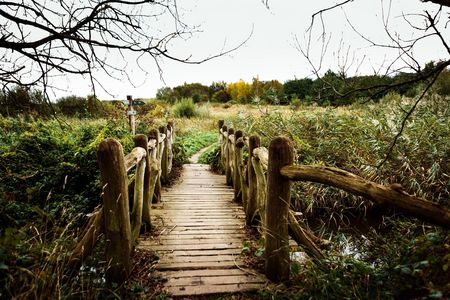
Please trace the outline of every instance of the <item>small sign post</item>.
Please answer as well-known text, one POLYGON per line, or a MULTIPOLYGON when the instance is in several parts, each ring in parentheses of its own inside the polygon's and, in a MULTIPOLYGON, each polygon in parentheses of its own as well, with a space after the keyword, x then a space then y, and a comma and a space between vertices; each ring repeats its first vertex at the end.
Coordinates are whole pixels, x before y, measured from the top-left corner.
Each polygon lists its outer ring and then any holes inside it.
POLYGON ((135 118, 136 112, 133 108, 133 102, 132 97, 131 95, 127 95, 128 104, 128 108, 127 115, 128 116, 130 129, 132 134, 135 135, 135 118))

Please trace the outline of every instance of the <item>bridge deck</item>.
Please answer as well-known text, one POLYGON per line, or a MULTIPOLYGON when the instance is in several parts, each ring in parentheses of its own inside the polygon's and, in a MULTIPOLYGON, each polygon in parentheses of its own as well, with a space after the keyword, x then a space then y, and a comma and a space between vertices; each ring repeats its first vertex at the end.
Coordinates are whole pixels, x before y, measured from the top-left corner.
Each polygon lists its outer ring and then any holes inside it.
POLYGON ((265 277, 248 268, 240 256, 242 242, 246 239, 244 215, 241 207, 233 202, 233 190, 224 184, 226 177, 210 173, 208 165, 190 164, 185 166, 180 182, 162 194, 163 204, 161 209, 154 209, 152 213, 155 219, 163 228, 161 233, 156 240, 141 240, 140 248, 146 248, 156 251, 160 259, 156 268, 161 277, 166 278, 165 289, 174 296, 241 292, 259 289, 266 281, 265 277))

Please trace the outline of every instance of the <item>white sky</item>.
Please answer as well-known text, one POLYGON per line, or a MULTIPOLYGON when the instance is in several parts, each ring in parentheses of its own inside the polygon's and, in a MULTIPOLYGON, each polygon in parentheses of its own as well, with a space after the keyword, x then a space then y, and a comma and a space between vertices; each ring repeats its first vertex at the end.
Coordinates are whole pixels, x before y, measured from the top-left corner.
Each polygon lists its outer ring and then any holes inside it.
MULTIPOLYGON (((270 9, 266 9, 260 0, 185 0, 177 2, 184 22, 190 25, 200 25, 201 32, 186 41, 178 41, 173 44, 173 52, 182 57, 192 54, 194 58, 200 59, 218 53, 225 45, 225 49, 233 47, 246 39, 253 29, 253 34, 248 42, 235 52, 198 65, 188 65, 166 60, 162 64, 164 83, 160 78, 156 66, 149 61, 148 66, 149 75, 145 76, 135 67, 130 75, 134 87, 123 77, 117 80, 106 77, 97 77, 113 96, 107 94, 97 87, 96 91, 100 99, 123 99, 129 94, 137 97, 154 98, 157 89, 166 86, 173 87, 184 83, 199 82, 208 86, 215 81, 235 82, 241 79, 248 81, 257 76, 262 80, 278 79, 281 83, 294 78, 312 77, 312 68, 301 54, 294 46, 296 35, 302 46, 306 45, 304 35, 311 21, 311 15, 320 9, 333 5, 336 1, 325 0, 321 1, 273 0, 269 1, 270 9)), ((329 69, 337 70, 339 59, 337 52, 341 40, 345 41, 344 48, 351 46, 350 56, 358 58, 349 70, 349 75, 360 74, 370 74, 395 57, 397 51, 386 52, 386 49, 372 47, 352 30, 345 18, 346 14, 353 24, 366 36, 380 42, 387 41, 382 20, 382 5, 387 9, 390 2, 386 0, 356 0, 341 9, 325 12, 324 17, 327 32, 332 38, 321 71, 329 69), (357 69, 358 61, 365 56, 362 66, 357 69)), ((417 0, 392 0, 390 24, 391 33, 398 33, 405 38, 414 37, 413 31, 400 15, 411 13, 422 13, 425 8, 434 11, 439 7, 432 4, 424 4, 417 0)), ((445 49, 432 37, 426 43, 418 44, 414 54, 421 63, 446 57, 445 49)), ((55 97, 73 94, 84 96, 91 92, 90 81, 72 77, 56 83, 68 91, 56 93, 55 97)), ((313 36, 313 59, 317 63, 320 57, 321 42, 317 40, 319 29, 313 36)), ((417 18, 417 24, 423 24, 422 19, 417 18)), ((133 58, 128 64, 133 65, 133 58)))

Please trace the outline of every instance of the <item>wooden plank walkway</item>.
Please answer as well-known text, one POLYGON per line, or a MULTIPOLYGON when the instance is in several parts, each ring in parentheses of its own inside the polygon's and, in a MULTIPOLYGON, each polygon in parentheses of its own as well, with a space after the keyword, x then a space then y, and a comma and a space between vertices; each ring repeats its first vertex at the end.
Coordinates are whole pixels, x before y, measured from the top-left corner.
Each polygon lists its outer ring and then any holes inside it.
POLYGON ((233 189, 225 185, 225 177, 211 173, 208 165, 194 164, 189 164, 184 166, 180 182, 171 188, 163 192, 162 199, 163 203, 160 208, 152 210, 154 221, 162 226, 162 231, 156 240, 141 240, 139 247, 156 251, 160 259, 156 266, 157 271, 161 277, 166 278, 165 289, 174 296, 201 295, 221 293, 232 293, 250 291, 262 287, 266 281, 265 277, 248 268, 240 256, 242 242, 246 239, 244 213, 241 207, 233 201, 233 189))

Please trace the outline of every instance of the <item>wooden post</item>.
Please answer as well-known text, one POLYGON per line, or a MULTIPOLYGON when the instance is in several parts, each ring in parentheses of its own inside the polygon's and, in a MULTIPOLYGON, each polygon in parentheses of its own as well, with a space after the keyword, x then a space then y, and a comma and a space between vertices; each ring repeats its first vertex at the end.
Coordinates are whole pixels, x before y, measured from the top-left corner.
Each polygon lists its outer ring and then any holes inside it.
POLYGON ((169 142, 167 132, 167 126, 160 126, 158 131, 166 136, 164 140, 164 146, 162 151, 161 160, 161 179, 162 183, 167 183, 168 179, 168 162, 169 158, 168 151, 169 145, 168 147, 169 142))
POLYGON ((131 95, 127 95, 128 105, 128 110, 127 112, 129 120, 129 124, 132 135, 135 135, 135 111, 133 108, 133 102, 132 97, 131 95))
POLYGON ((240 194, 244 211, 245 213, 247 208, 248 189, 248 185, 246 179, 246 174, 244 161, 243 156, 243 148, 245 144, 243 137, 240 137, 236 142, 236 156, 238 164, 237 168, 239 180, 240 182, 240 190, 241 190, 240 194))
POLYGON ((224 120, 219 120, 218 123, 218 129, 219 137, 218 142, 220 150, 220 162, 219 160, 220 169, 224 169, 223 163, 223 136, 221 131, 223 126, 224 126, 224 120))
POLYGON ((141 159, 138 163, 136 167, 135 177, 134 194, 133 205, 131 215, 131 222, 132 244, 136 241, 139 236, 141 226, 142 222, 143 204, 144 192, 144 183, 146 167, 147 163, 146 157, 141 159))
POLYGON ((129 274, 131 265, 130 259, 131 251, 131 234, 129 210, 128 187, 128 182, 127 173, 125 168, 123 150, 121 144, 113 139, 106 139, 101 142, 97 153, 103 189, 103 215, 105 227, 106 245, 106 258, 109 264, 106 274, 106 280, 110 283, 122 284, 127 278, 129 274))
POLYGON ((135 146, 144 148, 147 152, 144 178, 143 187, 143 201, 142 216, 142 220, 150 230, 151 226, 151 203, 152 199, 151 198, 153 193, 150 188, 151 172, 150 154, 148 150, 148 140, 147 136, 143 134, 139 134, 134 137, 135 146))
POLYGON ((168 124, 166 125, 170 126, 170 127, 172 131, 172 143, 174 142, 175 138, 174 122, 175 121, 168 121, 168 124))
POLYGON ((241 130, 237 130, 234 136, 235 140, 234 148, 233 149, 234 154, 232 159, 233 159, 234 170, 233 171, 233 175, 234 197, 234 201, 239 202, 242 200, 241 193, 241 183, 240 176, 239 167, 241 163, 239 160, 242 159, 242 155, 239 156, 239 151, 243 150, 237 146, 238 140, 239 138, 243 137, 243 133, 241 130))
POLYGON ((267 227, 266 224, 266 212, 267 200, 266 202, 267 194, 267 180, 262 163, 256 157, 252 157, 252 165, 256 175, 257 180, 257 210, 261 219, 261 225, 263 229, 263 235, 266 236, 267 227))
POLYGON ((266 263, 265 268, 266 276, 271 280, 277 282, 289 280, 290 268, 288 228, 288 218, 290 199, 290 181, 283 178, 280 173, 281 167, 293 164, 293 148, 289 140, 284 137, 276 137, 271 142, 269 148, 269 154, 267 188, 267 202, 266 213, 267 231, 265 244, 266 256, 266 263))
POLYGON ((260 140, 259 136, 251 135, 249 141, 249 155, 247 163, 248 181, 248 189, 247 206, 245 211, 246 213, 246 223, 248 226, 256 224, 255 219, 257 208, 257 184, 256 180, 257 180, 255 172, 252 161, 253 151, 256 148, 260 147, 260 140))
MULTIPOLYGON (((232 179, 232 175, 233 177, 231 166, 232 162, 231 151, 232 145, 228 138, 227 137, 226 146, 226 168, 225 172, 226 176, 226 184, 230 186, 233 184, 232 179)), ((228 137, 233 134, 234 134, 234 130, 233 128, 229 128, 228 131, 228 137)))
POLYGON ((168 158, 168 165, 167 169, 168 174, 170 174, 172 169, 173 163, 173 152, 174 134, 175 134, 174 131, 173 122, 168 122, 167 127, 167 131, 170 132, 169 142, 167 146, 168 158))
POLYGON ((152 203, 159 203, 161 198, 161 186, 160 173, 161 164, 159 160, 159 154, 157 149, 160 147, 159 144, 159 131, 155 129, 150 130, 148 137, 150 141, 150 139, 155 139, 156 141, 156 146, 154 150, 156 153, 156 163, 157 164, 153 163, 153 167, 151 170, 151 177, 155 176, 155 180, 156 180, 153 194, 152 199, 152 203))
MULTIPOLYGON (((226 161, 227 145, 227 141, 224 135, 222 135, 221 154, 221 163, 223 174, 225 174, 226 170, 226 161)), ((227 133, 228 131, 228 129, 226 125, 225 124, 222 128, 222 133, 227 133)))

